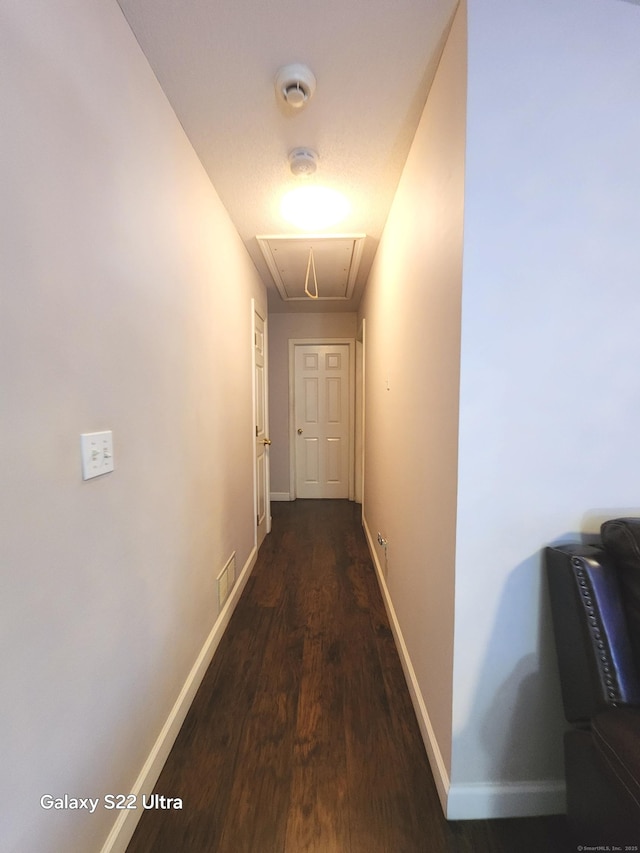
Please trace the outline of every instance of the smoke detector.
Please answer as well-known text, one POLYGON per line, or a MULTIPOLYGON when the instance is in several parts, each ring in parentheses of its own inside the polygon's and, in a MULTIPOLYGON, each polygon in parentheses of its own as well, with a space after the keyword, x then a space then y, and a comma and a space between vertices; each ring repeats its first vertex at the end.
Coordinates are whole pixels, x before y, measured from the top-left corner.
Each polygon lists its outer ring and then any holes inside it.
POLYGON ((280 68, 275 79, 275 87, 278 98, 282 98, 286 104, 295 109, 300 109, 311 99, 316 87, 316 79, 313 73, 307 66, 300 64, 291 64, 280 68))
POLYGON ((289 161, 291 172, 296 176, 308 176, 316 172, 318 156, 316 152, 307 148, 295 148, 289 154, 289 161))

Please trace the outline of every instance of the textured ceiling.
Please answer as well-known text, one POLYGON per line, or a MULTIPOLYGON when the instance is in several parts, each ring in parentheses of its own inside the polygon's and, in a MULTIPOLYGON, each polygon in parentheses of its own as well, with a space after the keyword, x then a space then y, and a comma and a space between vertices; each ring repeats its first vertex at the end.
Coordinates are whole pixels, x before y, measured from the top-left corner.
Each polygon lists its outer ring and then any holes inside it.
POLYGON ((357 306, 426 97, 457 0, 201 0, 118 0, 150 64, 233 221, 269 290, 269 310, 353 310, 357 306), (363 233, 367 235, 352 300, 284 303, 278 293, 255 236, 303 234, 281 219, 278 206, 283 192, 303 182, 323 184, 343 191, 352 205, 349 217, 326 233, 363 233), (292 110, 276 98, 274 79, 279 67, 295 62, 307 63, 317 78, 316 93, 302 112, 292 110), (288 169, 288 152, 298 146, 314 148, 319 154, 318 170, 312 178, 295 178, 288 169))

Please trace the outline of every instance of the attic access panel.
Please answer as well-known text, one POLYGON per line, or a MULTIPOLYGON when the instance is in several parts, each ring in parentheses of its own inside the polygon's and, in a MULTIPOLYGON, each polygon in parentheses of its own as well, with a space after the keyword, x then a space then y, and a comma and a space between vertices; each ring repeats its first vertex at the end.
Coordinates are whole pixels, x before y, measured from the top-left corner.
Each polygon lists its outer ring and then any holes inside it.
POLYGON ((288 236, 260 236, 256 238, 263 254, 281 298, 285 301, 307 300, 304 290, 310 249, 313 253, 318 287, 318 300, 348 300, 352 297, 366 234, 342 234, 338 235, 288 236))

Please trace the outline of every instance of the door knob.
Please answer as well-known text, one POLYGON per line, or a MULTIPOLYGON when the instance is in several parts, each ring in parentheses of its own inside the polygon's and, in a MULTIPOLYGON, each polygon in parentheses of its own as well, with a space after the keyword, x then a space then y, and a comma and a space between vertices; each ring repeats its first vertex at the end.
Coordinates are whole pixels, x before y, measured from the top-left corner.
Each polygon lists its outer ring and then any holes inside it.
POLYGON ((300 428, 299 427, 297 431, 298 435, 302 435, 303 431, 303 430, 304 429, 300 428))
POLYGON ((263 438, 262 441, 263 445, 268 446, 269 446, 273 443, 272 442, 269 438, 263 438))

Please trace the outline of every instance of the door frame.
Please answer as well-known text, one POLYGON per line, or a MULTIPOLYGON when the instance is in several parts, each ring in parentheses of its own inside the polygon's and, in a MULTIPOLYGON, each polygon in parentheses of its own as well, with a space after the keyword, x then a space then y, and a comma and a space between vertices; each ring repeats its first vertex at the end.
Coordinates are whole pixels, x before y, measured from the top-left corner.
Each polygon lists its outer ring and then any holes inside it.
POLYGON ((355 501, 361 504, 363 518, 364 516, 365 472, 365 419, 366 401, 365 397, 366 381, 366 321, 363 317, 359 326, 355 344, 355 355, 356 359, 355 376, 355 458, 354 466, 355 482, 355 501))
POLYGON ((289 338, 289 463, 290 483, 289 488, 290 500, 295 500, 297 496, 296 489, 296 433, 295 410, 295 352, 297 346, 314 345, 347 345, 349 354, 348 376, 349 380, 349 433, 348 490, 349 500, 353 501, 355 497, 355 338, 289 338))
MULTIPOLYGON (((255 451, 256 441, 256 417, 257 413, 256 398, 256 356, 255 349, 256 327, 256 314, 260 317, 263 323, 264 333, 264 381, 263 385, 264 401, 263 399, 265 432, 269 434, 268 383, 268 317, 267 312, 257 305, 256 300, 251 298, 251 352, 252 374, 252 423, 251 430, 252 438, 253 492, 254 546, 258 548, 258 529, 256 521, 258 514, 258 479, 256 467, 256 455, 255 451)), ((272 525, 270 493, 270 454, 265 446, 265 495, 266 535, 270 534, 272 525)))

